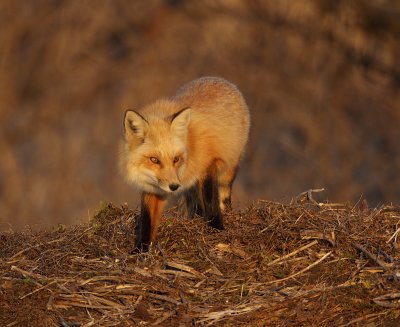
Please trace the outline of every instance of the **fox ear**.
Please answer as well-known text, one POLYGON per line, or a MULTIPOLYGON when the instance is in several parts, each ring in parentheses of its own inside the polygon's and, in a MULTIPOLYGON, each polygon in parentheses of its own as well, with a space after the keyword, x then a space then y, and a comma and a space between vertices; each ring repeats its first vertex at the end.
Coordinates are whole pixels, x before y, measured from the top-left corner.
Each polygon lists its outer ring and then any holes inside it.
POLYGON ((171 131, 177 135, 182 136, 186 134, 190 120, 191 116, 191 108, 187 107, 178 112, 172 116, 171 123, 171 131))
POLYGON ((143 140, 145 136, 147 130, 148 124, 147 120, 137 112, 132 110, 127 110, 129 111, 126 111, 124 120, 125 136, 127 140, 131 140, 137 138, 135 139, 143 140))

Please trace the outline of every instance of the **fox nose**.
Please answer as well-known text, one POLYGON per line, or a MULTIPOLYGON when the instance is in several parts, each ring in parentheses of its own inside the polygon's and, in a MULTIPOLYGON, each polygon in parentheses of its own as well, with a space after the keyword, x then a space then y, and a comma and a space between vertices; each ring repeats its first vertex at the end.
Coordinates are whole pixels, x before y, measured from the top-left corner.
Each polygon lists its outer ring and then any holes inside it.
POLYGON ((171 191, 176 191, 180 186, 181 185, 177 184, 173 183, 175 184, 170 184, 169 187, 171 191))

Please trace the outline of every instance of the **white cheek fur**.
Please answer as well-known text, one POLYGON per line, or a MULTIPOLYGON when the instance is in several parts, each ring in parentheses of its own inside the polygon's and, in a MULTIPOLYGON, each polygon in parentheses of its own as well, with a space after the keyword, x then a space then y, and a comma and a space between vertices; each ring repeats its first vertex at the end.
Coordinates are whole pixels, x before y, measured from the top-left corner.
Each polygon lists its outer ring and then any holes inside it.
POLYGON ((140 189, 144 189, 146 185, 157 185, 158 183, 157 179, 149 170, 135 167, 128 170, 129 173, 127 177, 128 177, 128 181, 135 185, 136 186, 140 189))

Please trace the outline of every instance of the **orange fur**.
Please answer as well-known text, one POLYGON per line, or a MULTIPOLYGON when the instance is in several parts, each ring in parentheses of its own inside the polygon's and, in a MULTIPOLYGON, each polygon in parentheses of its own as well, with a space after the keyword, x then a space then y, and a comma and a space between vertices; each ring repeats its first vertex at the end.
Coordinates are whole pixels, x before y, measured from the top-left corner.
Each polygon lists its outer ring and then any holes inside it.
MULTIPOLYGON (((166 200, 172 194, 184 194, 195 185, 199 185, 199 199, 198 204, 202 207, 203 193, 203 181, 211 177, 208 184, 213 190, 218 189, 217 195, 210 189, 213 201, 218 199, 220 210, 224 210, 230 199, 231 187, 241 157, 248 139, 250 119, 246 103, 238 89, 232 84, 220 78, 205 77, 190 82, 179 89, 176 95, 170 98, 161 99, 137 111, 127 111, 125 118, 125 141, 121 148, 120 167, 127 180, 149 195, 142 198, 150 205, 151 234, 155 235, 159 220, 156 216, 161 215, 162 206, 158 200, 154 200, 154 195, 166 200), (210 173, 210 167, 215 163, 215 172, 210 173)), ((156 239, 152 236, 151 243, 156 239)), ((211 215, 219 215, 218 212, 211 215)))

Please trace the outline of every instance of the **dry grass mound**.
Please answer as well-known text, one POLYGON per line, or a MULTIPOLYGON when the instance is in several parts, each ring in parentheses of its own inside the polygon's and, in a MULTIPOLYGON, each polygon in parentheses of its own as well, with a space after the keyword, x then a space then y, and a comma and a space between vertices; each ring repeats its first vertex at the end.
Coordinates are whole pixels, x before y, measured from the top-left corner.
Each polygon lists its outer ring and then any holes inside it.
POLYGON ((370 210, 366 202, 355 205, 315 202, 310 191, 302 194, 288 205, 263 200, 246 209, 232 212, 226 216, 226 231, 220 232, 210 229, 201 219, 185 220, 173 209, 169 211, 160 231, 159 243, 147 254, 129 254, 135 241, 132 232, 136 213, 124 206, 105 205, 88 225, 60 228, 54 231, 3 233, 0 237, 0 326, 111 326, 154 325, 167 326, 247 325, 256 326, 325 326, 376 325, 397 326, 400 320, 399 260, 398 243, 400 207, 388 205, 370 210))

